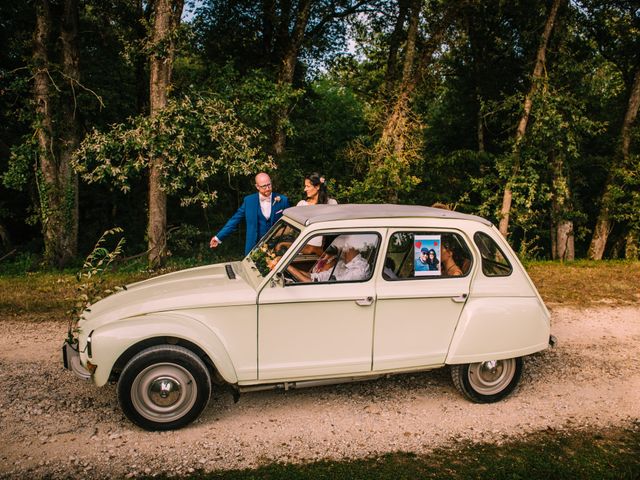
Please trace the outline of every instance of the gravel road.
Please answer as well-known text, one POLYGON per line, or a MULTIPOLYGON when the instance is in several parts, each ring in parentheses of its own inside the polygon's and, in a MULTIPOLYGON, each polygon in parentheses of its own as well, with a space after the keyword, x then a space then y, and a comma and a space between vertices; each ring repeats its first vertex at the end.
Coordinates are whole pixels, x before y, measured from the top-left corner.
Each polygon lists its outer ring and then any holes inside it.
POLYGON ((461 440, 501 442, 526 433, 547 429, 586 429, 610 426, 628 426, 640 420, 640 307, 604 307, 593 309, 552 308, 552 333, 558 337, 558 347, 527 358, 520 387, 508 399, 493 405, 475 405, 463 399, 452 386, 448 369, 353 384, 288 391, 273 391, 245 394, 236 405, 229 390, 216 390, 205 413, 191 426, 175 432, 148 433, 127 422, 118 407, 114 386, 99 388, 79 380, 61 367, 60 347, 65 334, 66 324, 49 322, 32 324, 0 317, 0 478, 129 478, 157 473, 180 475, 195 471, 253 467, 274 461, 293 462, 362 457, 400 450, 421 453, 461 440))

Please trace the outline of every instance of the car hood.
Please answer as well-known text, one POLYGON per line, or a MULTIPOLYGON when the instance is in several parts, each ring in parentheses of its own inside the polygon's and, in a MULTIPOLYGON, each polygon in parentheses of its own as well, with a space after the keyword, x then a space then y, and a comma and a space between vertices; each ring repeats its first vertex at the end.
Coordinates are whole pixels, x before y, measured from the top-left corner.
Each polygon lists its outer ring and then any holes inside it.
MULTIPOLYGON (((154 313, 217 306, 256 304, 256 291, 238 274, 234 280, 228 277, 225 266, 230 264, 216 264, 208 266, 194 268, 163 275, 129 285, 123 290, 109 296, 95 303, 83 315, 85 319, 78 325, 83 329, 87 328, 94 329, 106 323, 130 317, 154 313)), ((236 273, 242 268, 240 262, 233 262, 232 267, 236 273)))

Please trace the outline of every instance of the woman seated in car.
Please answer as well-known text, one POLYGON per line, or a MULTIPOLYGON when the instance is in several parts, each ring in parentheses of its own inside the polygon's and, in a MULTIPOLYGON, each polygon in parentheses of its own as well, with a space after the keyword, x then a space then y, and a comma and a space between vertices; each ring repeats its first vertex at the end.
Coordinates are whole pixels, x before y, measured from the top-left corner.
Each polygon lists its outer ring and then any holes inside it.
POLYGON ((445 237, 442 242, 441 254, 441 270, 443 276, 459 276, 463 275, 463 271, 457 264, 454 259, 454 253, 453 246, 451 241, 445 237))

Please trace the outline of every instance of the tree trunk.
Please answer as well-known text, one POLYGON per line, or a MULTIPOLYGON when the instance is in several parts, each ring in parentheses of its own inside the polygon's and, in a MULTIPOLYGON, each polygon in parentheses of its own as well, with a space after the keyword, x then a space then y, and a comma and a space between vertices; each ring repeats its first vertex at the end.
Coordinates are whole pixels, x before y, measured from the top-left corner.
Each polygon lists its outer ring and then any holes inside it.
MULTIPOLYGON (((294 76, 295 68, 309 18, 311 10, 311 0, 300 0, 297 11, 295 24, 291 36, 287 35, 283 32, 284 18, 281 20, 281 24, 279 43, 279 47, 282 53, 279 60, 278 81, 278 85, 292 85, 294 76)), ((289 113, 288 108, 285 104, 277 111, 274 123, 273 154, 277 158, 281 157, 284 152, 286 143, 286 138, 285 125, 288 119, 289 113)))
POLYGON ((55 183, 55 168, 54 170, 52 120, 50 104, 50 97, 48 71, 49 63, 47 47, 51 31, 51 21, 50 8, 48 0, 39 0, 36 4, 36 28, 34 36, 34 47, 33 56, 35 72, 34 77, 34 92, 36 113, 38 126, 36 133, 39 149, 39 171, 47 183, 55 183))
MULTIPOLYGON (((478 152, 482 153, 486 150, 485 146, 484 121, 482 111, 479 106, 477 114, 477 124, 476 133, 478 152)), ((480 97, 478 103, 480 106, 480 97)))
MULTIPOLYGON (((388 117, 382 132, 381 141, 385 144, 389 142, 393 142, 393 149, 394 153, 400 153, 403 149, 404 144, 402 132, 406 121, 406 112, 411 95, 415 87, 415 78, 414 74, 415 64, 416 43, 419 18, 422 2, 421 0, 413 0, 410 6, 409 21, 401 81, 399 86, 394 96, 395 102, 388 117)), ((389 60, 387 65, 395 63, 389 60)), ((396 54, 390 51, 390 55, 396 54)))
POLYGON ((66 234, 63 238, 63 248, 74 258, 77 253, 78 231, 78 177, 71 167, 72 155, 79 146, 82 136, 77 107, 76 88, 80 80, 78 27, 79 21, 78 0, 65 0, 61 31, 62 49, 62 68, 70 87, 70 95, 67 95, 61 109, 63 116, 64 128, 60 135, 61 139, 59 175, 60 188, 65 192, 65 212, 67 227, 66 234))
POLYGON ((635 229, 631 229, 627 234, 625 241, 625 258, 628 260, 638 260, 639 250, 639 238, 638 233, 635 229))
MULTIPOLYGON (((609 234, 612 229, 612 223, 610 210, 611 202, 611 191, 615 188, 613 171, 617 167, 617 163, 614 159, 605 187, 601 202, 600 210, 594 230, 588 253, 589 258, 595 260, 602 260, 609 234)), ((640 69, 638 69, 635 74, 629 97, 628 105, 623 122, 621 133, 621 161, 624 163, 628 161, 630 149, 631 137, 631 129, 635 121, 640 105, 640 69)), ((629 252, 633 252, 632 248, 629 252)))
POLYGON ((404 26, 407 16, 409 4, 408 0, 398 0, 398 6, 399 10, 394 29, 391 35, 390 39, 385 76, 385 91, 389 94, 393 94, 398 78, 398 66, 398 54, 401 42, 404 37, 404 26))
MULTIPOLYGON (((171 80, 174 52, 174 45, 170 36, 179 24, 183 6, 183 0, 158 0, 155 2, 154 19, 152 33, 152 42, 160 53, 151 54, 150 65, 150 115, 154 116, 167 105, 167 95, 171 80), (164 44, 169 44, 164 48, 159 47, 164 44)), ((166 255, 166 228, 167 224, 166 207, 166 194, 162 185, 162 170, 164 159, 161 155, 150 159, 149 188, 148 247, 150 265, 155 267, 161 264, 166 255)))
POLYGON ((601 260, 603 257, 608 237, 612 229, 612 224, 608 206, 603 205, 609 202, 609 190, 606 190, 602 200, 603 204, 601 207, 596 223, 588 252, 588 258, 594 260, 601 260))
POLYGON ((567 220, 560 220, 557 225, 556 230, 556 238, 557 258, 563 261, 572 261, 575 259, 574 236, 574 230, 573 221, 567 220))
POLYGON ((264 63, 268 64, 271 59, 273 50, 275 26, 277 22, 276 8, 276 4, 275 0, 263 0, 262 4, 263 6, 262 33, 263 44, 262 42, 264 63))
MULTIPOLYGON (((532 76, 532 83, 529 91, 525 98, 523 109, 523 113, 519 121, 517 128, 513 151, 514 165, 512 171, 512 177, 515 177, 519 169, 520 153, 520 145, 525 134, 533 102, 533 98, 537 88, 538 81, 542 78, 546 60, 546 51, 557 13, 561 3, 566 0, 554 0, 548 15, 543 33, 541 39, 532 76)), ((511 184, 511 180, 509 180, 505 187, 500 215, 499 230, 505 238, 507 237, 510 213, 513 195, 511 184)))
MULTIPOLYGON (((414 74, 415 66, 416 43, 419 19, 422 4, 422 0, 411 0, 409 7, 409 25, 407 31, 407 38, 400 84, 393 96, 394 102, 384 124, 371 169, 377 169, 385 163, 386 157, 393 155, 396 161, 400 161, 403 157, 407 138, 409 114, 410 107, 409 102, 417 80, 414 74)), ((405 169, 389 169, 387 173, 394 176, 385 178, 386 185, 381 185, 384 190, 385 200, 390 203, 397 203, 398 197, 398 190, 394 187, 402 182, 400 176, 405 169)), ((395 67, 394 62, 390 58, 386 65, 395 67)), ((396 55, 396 52, 390 51, 389 55, 396 55)))
MULTIPOLYGON (((441 44, 446 29, 449 24, 453 9, 448 9, 440 24, 436 25, 428 41, 424 43, 422 53, 418 56, 417 44, 419 20, 424 0, 410 0, 405 7, 407 12, 403 14, 408 20, 408 24, 401 78, 387 84, 387 88, 393 87, 393 91, 385 91, 384 96, 391 99, 383 124, 380 137, 373 150, 365 153, 372 158, 367 173, 368 182, 375 184, 381 198, 388 203, 396 203, 398 199, 398 186, 405 184, 405 176, 409 175, 412 162, 416 161, 420 154, 421 136, 417 131, 420 124, 412 119, 411 100, 421 74, 430 63, 434 53, 441 44), (381 176, 379 172, 384 172, 381 176)), ((397 60, 393 59, 397 54, 391 44, 386 67, 397 69, 397 60)), ((388 73, 385 77, 390 80, 394 76, 388 73)), ((399 19, 395 27, 400 25, 399 19)))
POLYGON ((574 236, 574 226, 573 221, 568 219, 572 212, 571 191, 568 184, 568 179, 564 172, 564 157, 561 155, 555 155, 551 154, 550 158, 552 165, 553 178, 552 185, 552 211, 553 225, 551 234, 552 240, 552 255, 553 259, 559 259, 563 261, 572 261, 575 259, 574 236))
POLYGON ((632 127, 636 119, 640 105, 640 67, 635 73, 634 80, 629 97, 628 106, 623 123, 621 133, 621 144, 622 158, 625 162, 629 159, 630 150, 632 127))
POLYGON ((477 11, 474 4, 466 4, 462 11, 464 24, 468 39, 472 57, 471 64, 473 79, 475 85, 474 89, 477 103, 476 124, 476 139, 478 152, 482 153, 485 152, 485 139, 484 122, 482 108, 482 93, 479 81, 483 74, 480 69, 480 66, 486 63, 483 53, 484 44, 478 37, 478 28, 483 28, 478 26, 477 11))
POLYGON ((12 245, 11 239, 9 234, 6 228, 1 224, 0 225, 0 246, 6 250, 9 250, 12 245))
MULTIPOLYGON (((48 50, 52 34, 52 21, 51 6, 48 0, 37 0, 36 5, 36 26, 33 39, 34 85, 33 89, 36 117, 35 130, 38 146, 38 152, 36 172, 40 215, 45 246, 44 261, 51 266, 63 267, 75 257, 77 245, 77 182, 69 164, 70 154, 77 144, 70 140, 75 134, 65 130, 73 130, 73 125, 62 124, 62 142, 57 141, 54 130, 52 98, 49 84, 50 80, 50 60, 48 50)), ((73 7, 77 18, 77 4, 65 4, 65 24, 62 31, 63 37, 63 55, 70 53, 67 42, 73 37, 73 44, 77 33, 77 22, 73 32, 73 21, 71 26, 66 23, 67 15, 73 16, 73 7)), ((70 72, 73 76, 77 70, 77 47, 74 60, 63 57, 63 67, 67 68, 66 61, 75 62, 75 67, 70 65, 70 72)), ((63 103, 62 109, 70 108, 63 103)))
MULTIPOLYGON (((135 73, 136 110, 139 115, 147 115, 149 112, 149 82, 148 73, 146 67, 146 60, 143 55, 136 55, 133 62, 135 73)), ((133 27, 135 41, 144 42, 147 34, 145 27, 148 19, 148 15, 145 10, 142 0, 132 0, 131 8, 135 13, 136 20, 133 27)), ((147 9, 151 7, 147 2, 147 9)))

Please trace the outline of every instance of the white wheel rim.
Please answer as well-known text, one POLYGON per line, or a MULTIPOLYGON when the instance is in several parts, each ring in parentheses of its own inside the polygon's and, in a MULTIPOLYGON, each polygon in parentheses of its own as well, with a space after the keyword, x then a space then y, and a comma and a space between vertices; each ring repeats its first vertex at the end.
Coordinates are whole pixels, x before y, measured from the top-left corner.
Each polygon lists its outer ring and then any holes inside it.
POLYGON ((192 374, 182 366, 171 363, 159 363, 150 366, 141 371, 136 377, 131 388, 131 400, 136 411, 145 418, 153 422, 166 423, 178 420, 191 410, 197 398, 197 384, 192 374))
POLYGON ((472 364, 468 368, 468 379, 471 387, 478 393, 482 395, 494 395, 503 391, 510 383, 514 377, 516 370, 516 359, 508 359, 506 360, 496 360, 472 364))

